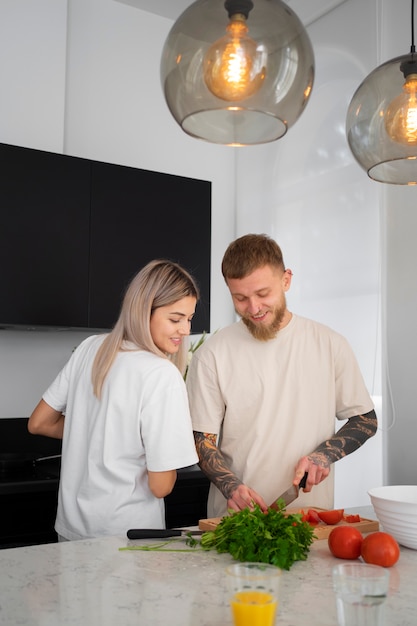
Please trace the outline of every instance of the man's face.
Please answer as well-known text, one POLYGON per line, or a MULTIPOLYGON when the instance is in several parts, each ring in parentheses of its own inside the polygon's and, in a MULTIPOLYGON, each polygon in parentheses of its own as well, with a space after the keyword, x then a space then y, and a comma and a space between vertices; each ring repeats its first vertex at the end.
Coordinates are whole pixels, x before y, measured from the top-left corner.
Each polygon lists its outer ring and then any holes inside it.
POLYGON ((236 311, 255 338, 264 341, 274 338, 280 327, 287 324, 291 316, 286 307, 285 292, 289 289, 292 275, 289 270, 285 271, 267 265, 256 270, 242 279, 228 279, 227 282, 236 311))

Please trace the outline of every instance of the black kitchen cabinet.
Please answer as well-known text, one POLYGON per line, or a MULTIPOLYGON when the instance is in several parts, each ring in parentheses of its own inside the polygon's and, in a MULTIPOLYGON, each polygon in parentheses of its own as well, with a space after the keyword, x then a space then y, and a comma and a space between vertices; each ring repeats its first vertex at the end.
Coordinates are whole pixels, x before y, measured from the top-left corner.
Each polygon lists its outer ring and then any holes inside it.
POLYGON ((198 525, 199 519, 207 519, 207 501, 210 482, 197 466, 193 466, 178 471, 178 477, 173 491, 165 498, 166 528, 174 528, 198 525))
POLYGON ((0 324, 6 327, 53 327, 110 329, 117 319, 126 287, 135 273, 149 261, 156 258, 166 258, 180 263, 194 275, 199 285, 201 296, 192 325, 192 333, 210 332, 211 206, 211 182, 100 162, 9 145, 0 144, 0 213, 2 221, 0 234, 0 324))
POLYGON ((57 542, 54 526, 56 516, 58 485, 57 480, 52 489, 33 491, 33 485, 28 482, 25 490, 14 494, 0 494, 0 500, 2 512, 0 519, 0 549, 57 542))
POLYGON ((24 545, 55 542, 57 538, 54 529, 56 513, 60 466, 61 440, 31 435, 27 429, 28 418, 5 418, 0 420, 0 548, 17 547, 24 545), (15 455, 17 459, 9 467, 7 454, 15 455), (29 456, 43 461, 35 461, 33 465, 27 462, 29 456), (17 460, 20 455, 23 460, 20 465, 17 460))
POLYGON ((210 268, 207 262, 210 257, 210 234, 211 226, 209 183, 165 174, 94 162, 92 166, 91 222, 89 326, 103 328, 112 326, 118 315, 121 298, 128 283, 140 267, 156 258, 169 258, 183 265, 197 278, 202 290, 201 296, 192 325, 193 332, 208 330, 210 268))
POLYGON ((0 144, 0 213, 1 217, 0 240, 0 323, 17 325, 88 326, 88 319, 86 304, 88 297, 88 277, 90 188, 90 167, 87 161, 49 153, 0 144))
MULTIPOLYGON (((27 418, 0 419, 0 452, 33 453, 34 457, 41 457, 45 459, 35 463, 34 467, 21 473, 0 471, 0 549, 27 545, 56 542, 57 538, 54 528, 59 481, 61 442, 47 437, 31 435, 27 430, 27 418)), ((197 525, 199 520, 207 518, 207 503, 209 482, 197 465, 178 470, 178 477, 172 493, 165 498, 166 522, 167 527, 175 527, 197 525)))

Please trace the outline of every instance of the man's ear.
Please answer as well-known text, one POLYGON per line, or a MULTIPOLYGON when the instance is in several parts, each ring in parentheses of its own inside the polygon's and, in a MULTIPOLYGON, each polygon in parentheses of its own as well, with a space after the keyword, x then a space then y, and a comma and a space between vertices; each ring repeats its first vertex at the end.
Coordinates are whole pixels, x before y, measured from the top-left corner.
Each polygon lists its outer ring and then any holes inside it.
POLYGON ((283 285, 284 291, 286 291, 290 288, 292 279, 293 273, 291 269, 287 269, 284 271, 283 280, 283 285))

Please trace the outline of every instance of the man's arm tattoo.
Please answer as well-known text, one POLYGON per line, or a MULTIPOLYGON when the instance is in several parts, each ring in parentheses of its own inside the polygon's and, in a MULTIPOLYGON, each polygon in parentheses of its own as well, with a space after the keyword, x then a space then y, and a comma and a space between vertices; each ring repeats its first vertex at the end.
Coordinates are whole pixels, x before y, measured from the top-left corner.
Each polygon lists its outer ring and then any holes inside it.
POLYGON ((374 410, 362 415, 351 417, 334 436, 320 444, 308 458, 313 462, 327 468, 333 463, 357 450, 365 442, 376 433, 377 427, 377 417, 374 410))
POLYGON ((235 490, 242 482, 227 466, 222 454, 216 445, 217 435, 210 433, 205 433, 194 431, 194 436, 198 457, 199 455, 199 466, 204 473, 215 485, 226 499, 229 499, 235 490))

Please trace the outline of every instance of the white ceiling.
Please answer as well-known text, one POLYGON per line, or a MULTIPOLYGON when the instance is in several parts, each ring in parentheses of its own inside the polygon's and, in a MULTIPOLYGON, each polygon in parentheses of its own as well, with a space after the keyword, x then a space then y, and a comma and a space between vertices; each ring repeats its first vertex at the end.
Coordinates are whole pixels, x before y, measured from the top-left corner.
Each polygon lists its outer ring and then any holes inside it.
MULTIPOLYGON (((192 4, 192 0, 115 0, 124 3, 142 10, 174 20, 176 20, 185 9, 192 4)), ((286 0, 286 4, 291 7, 306 26, 347 0, 286 0)))

